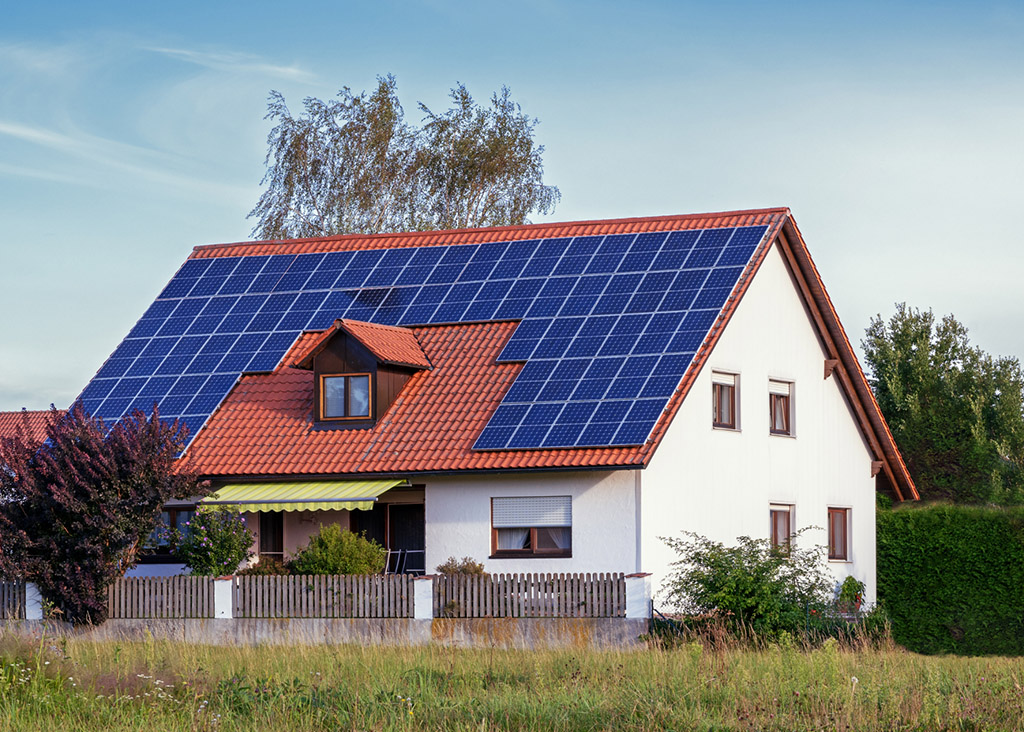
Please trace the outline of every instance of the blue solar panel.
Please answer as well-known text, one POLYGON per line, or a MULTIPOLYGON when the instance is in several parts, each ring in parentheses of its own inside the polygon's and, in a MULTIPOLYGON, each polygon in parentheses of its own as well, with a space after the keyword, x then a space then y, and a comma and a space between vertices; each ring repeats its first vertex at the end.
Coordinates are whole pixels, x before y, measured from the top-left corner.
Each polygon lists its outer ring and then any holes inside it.
POLYGON ((488 450, 506 449, 514 432, 514 428, 505 426, 492 426, 488 425, 484 429, 474 445, 475 449, 488 450))
POLYGON ((326 328, 339 317, 408 326, 507 319, 522 320, 498 359, 526 363, 474 447, 480 449, 640 444, 646 439, 765 234, 764 226, 293 255, 227 257, 187 260, 82 393, 82 402, 107 421, 119 419, 126 410, 157 400, 163 415, 181 417, 198 430, 243 373, 273 370, 301 332, 326 328))
POLYGON ((253 284, 256 277, 251 273, 242 273, 223 278, 221 286, 217 290, 213 290, 214 279, 220 281, 222 278, 211 278, 209 283, 201 286, 199 282, 193 290, 197 295, 201 292, 206 292, 212 289, 214 293, 224 295, 245 293, 253 284))
POLYGON ((605 423, 590 423, 583 431, 576 444, 571 446, 600 446, 617 444, 613 439, 619 424, 605 423))

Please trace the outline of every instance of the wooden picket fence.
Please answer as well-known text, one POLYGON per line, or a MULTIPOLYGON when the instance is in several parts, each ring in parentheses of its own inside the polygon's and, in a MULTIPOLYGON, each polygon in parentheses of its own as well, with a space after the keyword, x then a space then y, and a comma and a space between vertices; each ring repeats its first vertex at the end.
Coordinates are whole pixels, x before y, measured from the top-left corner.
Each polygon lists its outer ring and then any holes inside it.
MULTIPOLYGON (((528 618, 625 617, 626 604, 625 577, 620 573, 591 573, 583 574, 526 574, 442 575, 432 578, 432 617, 471 618, 497 617, 528 618)), ((280 576, 240 576, 233 579, 232 616, 238 618, 411 618, 414 614, 414 578, 410 575, 327 575, 305 576, 284 575, 280 576)), ((214 618, 214 580, 209 577, 177 576, 122 578, 108 588, 109 618, 114 619, 214 618)), ((0 582, 0 618, 24 618, 25 592, 23 583, 0 582)))
POLYGON ((112 583, 108 589, 108 611, 110 619, 158 619, 181 618, 214 618, 214 599, 213 580, 208 577, 173 576, 169 577, 146 577, 122 578, 112 583))
POLYGON ((473 618, 494 617, 548 618, 555 617, 625 617, 626 605, 625 579, 623 574, 601 573, 571 574, 501 574, 479 575, 443 575, 435 577, 433 589, 433 617, 473 618))
POLYGON ((24 582, 16 581, 0 581, 0 620, 21 619, 25 618, 26 591, 24 582))
POLYGON ((310 576, 242 576, 236 578, 234 613, 235 618, 409 618, 413 616, 413 579, 411 575, 314 575, 310 576))

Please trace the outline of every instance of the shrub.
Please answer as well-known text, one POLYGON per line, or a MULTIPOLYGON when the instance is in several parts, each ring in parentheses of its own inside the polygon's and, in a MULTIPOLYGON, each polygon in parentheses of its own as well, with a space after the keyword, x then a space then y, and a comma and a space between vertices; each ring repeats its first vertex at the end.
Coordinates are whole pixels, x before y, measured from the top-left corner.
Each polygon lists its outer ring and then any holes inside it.
POLYGON ((251 548, 255 537, 247 528, 244 517, 239 513, 228 510, 206 510, 197 512, 187 524, 187 532, 174 532, 175 554, 195 575, 208 575, 217 576, 235 573, 238 565, 252 556, 251 548))
POLYGON ((877 512, 879 599, 891 618, 894 641, 915 652, 926 653, 1024 655, 1024 508, 1008 509, 936 505, 877 512))
POLYGON ((486 574, 483 564, 470 557, 464 557, 460 560, 456 560, 455 556, 450 556, 444 563, 436 567, 436 571, 442 574, 449 575, 482 575, 486 574))
POLYGON ((798 546, 799 533, 784 551, 773 547, 767 539, 737 538, 738 545, 729 547, 688 531, 683 539, 667 538, 663 540, 680 555, 680 559, 672 563, 673 570, 664 585, 670 602, 683 612, 720 615, 736 630, 751 630, 758 634, 774 637, 784 631, 792 633, 807 630, 811 615, 823 617, 831 599, 833 580, 826 574, 821 547, 803 549, 798 546))
POLYGON ((336 523, 326 526, 322 526, 319 532, 311 538, 307 546, 300 550, 291 564, 295 574, 376 574, 384 569, 386 561, 386 550, 374 541, 347 530, 342 530, 336 523))
POLYGON ((290 568, 283 562, 273 557, 265 556, 260 558, 258 562, 236 573, 241 576, 258 576, 287 575, 291 574, 290 568))

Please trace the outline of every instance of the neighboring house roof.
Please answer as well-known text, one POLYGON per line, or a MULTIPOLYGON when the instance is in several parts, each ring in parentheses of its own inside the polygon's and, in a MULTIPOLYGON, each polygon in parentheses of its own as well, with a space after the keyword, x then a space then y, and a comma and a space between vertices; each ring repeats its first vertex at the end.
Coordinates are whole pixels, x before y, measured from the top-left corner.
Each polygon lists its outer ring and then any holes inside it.
POLYGON ((299 368, 307 368, 311 366, 313 357, 323 350, 337 332, 343 331, 348 333, 363 345, 382 363, 419 368, 430 368, 431 364, 410 328, 382 325, 372 323, 340 319, 335 322, 334 326, 326 330, 307 347, 296 353, 294 349, 285 359, 283 363, 292 363, 299 368))
POLYGON ((157 399, 163 416, 184 418, 195 437, 189 451, 197 469, 212 476, 423 472, 455 470, 646 466, 771 246, 777 246, 789 265, 843 389, 886 481, 899 497, 916 497, 915 490, 788 208, 713 214, 518 226, 456 231, 347 236, 198 247, 80 396, 87 410, 109 421, 157 399), (312 430, 312 375, 292 367, 320 349, 340 328, 384 361, 433 369, 414 373, 386 414, 371 430, 312 430), (595 365, 622 367, 615 377, 590 369, 595 365))
POLYGON ((0 412, 0 438, 12 438, 20 434, 24 435, 30 440, 37 443, 42 443, 46 438, 46 430, 51 410, 39 410, 35 411, 21 410, 20 411, 0 412))

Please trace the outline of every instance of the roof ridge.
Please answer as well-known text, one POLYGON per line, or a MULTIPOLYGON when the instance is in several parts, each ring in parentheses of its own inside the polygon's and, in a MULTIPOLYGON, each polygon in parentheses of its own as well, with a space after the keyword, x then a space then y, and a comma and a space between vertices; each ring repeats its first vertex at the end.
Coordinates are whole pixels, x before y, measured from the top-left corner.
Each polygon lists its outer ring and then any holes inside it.
POLYGON ((604 219, 590 219, 533 223, 503 226, 373 233, 354 233, 324 236, 282 239, 248 240, 199 245, 195 246, 189 258, 209 256, 209 252, 225 249, 269 247, 289 247, 316 244, 355 242, 365 243, 392 240, 416 240, 444 235, 457 236, 472 236, 476 241, 489 234, 497 235, 519 231, 596 227, 608 227, 758 216, 791 216, 791 210, 787 207, 768 207, 770 208, 734 210, 729 211, 604 219))
POLYGON ((370 321, 364 321, 346 318, 342 318, 338 320, 344 324, 354 324, 358 326, 365 326, 395 331, 398 332, 413 333, 413 328, 406 326, 402 326, 374 323, 370 321))

